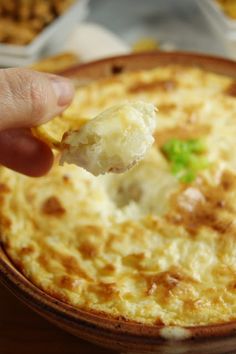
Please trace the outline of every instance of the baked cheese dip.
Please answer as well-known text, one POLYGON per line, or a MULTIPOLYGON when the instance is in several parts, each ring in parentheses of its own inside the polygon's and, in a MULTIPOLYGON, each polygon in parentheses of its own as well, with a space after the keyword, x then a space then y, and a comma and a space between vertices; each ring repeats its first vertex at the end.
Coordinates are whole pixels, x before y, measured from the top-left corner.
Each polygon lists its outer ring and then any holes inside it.
POLYGON ((128 102, 113 106, 102 112, 97 116, 86 123, 78 130, 72 130, 65 133, 60 146, 62 153, 60 161, 61 165, 65 162, 74 164, 84 168, 96 176, 102 174, 109 172, 121 173, 132 167, 140 160, 144 157, 149 148, 154 142, 153 134, 156 124, 156 110, 154 105, 146 102, 139 101, 135 102, 128 102))
POLYGON ((63 115, 46 124, 45 129, 60 142, 66 131, 77 128, 111 106, 139 100, 152 103, 159 110, 155 141, 145 158, 130 170, 122 174, 111 173, 96 177, 83 169, 66 163, 62 167, 56 164, 48 175, 35 179, 21 175, 2 167, 0 171, 0 199, 1 241, 8 255, 21 272, 37 286, 52 296, 77 308, 150 325, 191 326, 225 323, 236 319, 236 120, 236 85, 233 79, 192 67, 170 65, 150 70, 126 73, 78 87, 73 103, 63 115))

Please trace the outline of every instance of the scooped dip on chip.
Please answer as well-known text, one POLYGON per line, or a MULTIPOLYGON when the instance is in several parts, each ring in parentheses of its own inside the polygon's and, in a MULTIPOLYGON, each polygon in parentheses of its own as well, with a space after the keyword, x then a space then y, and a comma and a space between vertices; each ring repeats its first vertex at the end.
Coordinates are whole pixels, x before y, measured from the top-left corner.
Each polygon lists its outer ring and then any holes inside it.
POLYGON ((78 130, 72 130, 65 133, 62 140, 61 148, 62 152, 60 164, 64 164, 64 162, 71 163, 82 167, 96 176, 102 174, 109 172, 121 173, 129 169, 145 156, 147 151, 154 141, 153 134, 155 128, 156 116, 156 110, 153 104, 140 101, 135 102, 128 102, 116 105, 109 108, 85 124, 78 130))

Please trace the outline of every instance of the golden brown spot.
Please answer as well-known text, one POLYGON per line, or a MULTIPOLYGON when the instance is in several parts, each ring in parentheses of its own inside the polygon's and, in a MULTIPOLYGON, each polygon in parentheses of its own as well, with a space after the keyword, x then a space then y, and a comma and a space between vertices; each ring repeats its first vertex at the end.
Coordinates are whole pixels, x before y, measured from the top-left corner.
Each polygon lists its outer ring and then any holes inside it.
POLYGON ((76 232, 79 237, 82 235, 84 236, 89 235, 95 235, 99 237, 102 237, 104 230, 101 226, 91 225, 85 225, 81 227, 79 226, 76 228, 76 232))
POLYGON ((183 225, 190 234, 195 235, 200 228, 204 226, 212 229, 220 234, 224 234, 233 230, 233 221, 229 214, 229 216, 221 215, 221 210, 227 211, 228 213, 232 212, 232 207, 228 200, 227 192, 230 190, 235 183, 235 177, 229 172, 225 172, 222 176, 219 185, 213 186, 209 185, 206 181, 202 181, 195 186, 189 187, 184 186, 178 193, 173 196, 171 201, 172 211, 165 216, 169 222, 179 225, 183 225))
POLYGON ((49 268, 49 257, 45 254, 40 254, 37 259, 39 263, 42 267, 43 268, 47 270, 51 270, 49 268))
POLYGON ((42 212, 47 215, 55 216, 59 216, 63 215, 66 211, 64 207, 61 204, 61 203, 57 197, 53 196, 45 200, 42 207, 42 212))
POLYGON ((230 266, 223 264, 220 265, 218 265, 212 270, 212 274, 218 278, 220 277, 231 276, 232 276, 233 273, 236 279, 236 274, 230 266))
POLYGON ((7 193, 11 192, 11 190, 8 185, 4 184, 5 183, 0 183, 0 193, 7 193))
POLYGON ((22 256, 26 256, 31 254, 34 253, 35 250, 33 246, 31 244, 30 246, 22 247, 19 251, 19 255, 22 256))
POLYGON ((100 298, 101 298, 106 301, 110 300, 119 295, 119 292, 117 288, 116 283, 107 283, 101 282, 97 284, 92 284, 88 286, 88 291, 91 291, 95 293, 100 298))
POLYGON ((52 248, 42 240, 38 240, 38 242, 42 243, 40 245, 41 249, 43 249, 44 253, 39 256, 38 260, 41 265, 47 269, 50 269, 51 259, 56 261, 64 267, 65 271, 65 273, 72 275, 78 276, 87 280, 92 280, 92 279, 81 267, 78 260, 77 261, 75 257, 68 255, 66 255, 52 248))
POLYGON ((31 221, 32 225, 33 226, 35 230, 39 230, 40 231, 42 227, 41 224, 41 222, 40 221, 35 219, 33 216, 29 216, 29 220, 31 221))
POLYGON ((62 275, 64 276, 59 277, 59 279, 57 279, 57 285, 59 285, 59 287, 68 289, 69 290, 73 290, 73 278, 71 278, 71 277, 67 275, 62 275))
POLYGON ((85 229, 88 233, 91 233, 96 235, 100 235, 102 230, 102 228, 98 226, 94 225, 87 225, 86 224, 85 229))
POLYGON ((12 221, 8 217, 4 215, 0 215, 0 226, 4 229, 9 229, 11 226, 12 225, 12 221))
POLYGON ((179 281, 182 279, 180 274, 176 273, 172 271, 166 271, 150 277, 149 279, 149 283, 147 293, 150 293, 151 290, 152 294, 156 288, 161 285, 169 289, 171 289, 178 285, 179 281))
POLYGON ((178 286, 181 282, 196 283, 196 281, 192 278, 184 273, 180 270, 174 267, 172 267, 167 271, 161 272, 155 275, 147 276, 148 275, 145 276, 147 284, 147 289, 146 291, 147 295, 152 295, 161 287, 165 289, 168 292, 178 286))
POLYGON ((202 307, 201 300, 195 300, 189 299, 184 301, 184 308, 186 312, 192 312, 197 311, 202 307))
MULTIPOLYGON (((214 307, 215 305, 218 306, 218 305, 223 306, 225 305, 224 301, 221 296, 218 295, 220 294, 216 294, 216 295, 212 297, 211 302, 214 307)), ((208 290, 211 291, 211 289, 208 290)))
POLYGON ((70 256, 58 255, 58 260, 60 260, 66 271, 66 273, 73 274, 80 276, 82 278, 89 280, 91 280, 91 278, 80 266, 78 262, 74 257, 70 256))
POLYGON ((215 224, 213 224, 212 228, 220 234, 224 234, 228 232, 232 231, 233 222, 232 221, 228 221, 223 219, 222 220, 218 220, 215 224))
POLYGON ((221 181, 222 186, 225 191, 229 191, 230 190, 235 186, 236 180, 234 175, 228 171, 225 171, 222 176, 221 181))
POLYGON ((72 291, 78 288, 82 283, 80 279, 74 279, 73 277, 66 275, 62 275, 64 276, 60 276, 57 280, 57 284, 59 287, 67 289, 72 291))
POLYGON ((102 268, 100 270, 101 275, 109 275, 113 274, 116 270, 115 266, 112 264, 107 264, 102 268))
POLYGON ((142 267, 140 263, 145 259, 145 254, 143 253, 138 253, 134 254, 130 254, 122 258, 122 261, 123 265, 137 269, 141 269, 142 267))
POLYGON ((191 125, 182 125, 176 126, 172 128, 168 128, 160 130, 155 133, 155 137, 156 143, 158 147, 162 147, 166 142, 173 138, 178 139, 185 140, 202 138, 204 136, 210 133, 210 126, 205 124, 206 125, 200 125, 195 124, 191 125))
POLYGON ((170 80, 159 80, 151 82, 140 82, 134 85, 129 88, 129 93, 138 94, 136 93, 151 91, 161 91, 166 92, 173 91, 177 86, 177 82, 169 79, 170 80))
POLYGON ((162 103, 164 104, 160 104, 157 106, 158 112, 159 112, 163 114, 168 114, 173 111, 176 107, 177 105, 174 103, 162 103))
POLYGON ((225 90, 225 94, 233 97, 236 97, 236 81, 232 83, 231 83, 227 89, 225 90))
POLYGON ((105 243, 104 247, 104 251, 106 252, 110 252, 114 246, 115 242, 116 244, 117 239, 116 235, 115 235, 111 233, 109 236, 109 237, 105 243))
POLYGON ((236 289, 236 279, 234 280, 229 282, 228 286, 227 284, 227 289, 230 290, 231 290, 235 291, 236 289))
POLYGON ((79 250, 81 254, 82 254, 85 259, 90 259, 98 255, 98 251, 97 247, 90 242, 89 241, 85 241, 79 246, 79 250))

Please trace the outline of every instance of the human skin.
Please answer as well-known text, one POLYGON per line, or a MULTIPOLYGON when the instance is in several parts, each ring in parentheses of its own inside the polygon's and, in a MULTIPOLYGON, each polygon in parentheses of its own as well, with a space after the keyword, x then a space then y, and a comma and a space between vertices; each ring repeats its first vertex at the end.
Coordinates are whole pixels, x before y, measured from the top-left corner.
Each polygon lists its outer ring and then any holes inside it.
POLYGON ((10 69, 0 69, 0 164, 21 173, 34 177, 38 177, 47 173, 50 169, 53 163, 53 154, 50 148, 43 142, 34 137, 31 132, 30 128, 44 123, 48 121, 65 110, 72 100, 74 93, 74 89, 72 83, 68 79, 55 75, 36 72, 28 69, 20 68, 12 68, 10 69))

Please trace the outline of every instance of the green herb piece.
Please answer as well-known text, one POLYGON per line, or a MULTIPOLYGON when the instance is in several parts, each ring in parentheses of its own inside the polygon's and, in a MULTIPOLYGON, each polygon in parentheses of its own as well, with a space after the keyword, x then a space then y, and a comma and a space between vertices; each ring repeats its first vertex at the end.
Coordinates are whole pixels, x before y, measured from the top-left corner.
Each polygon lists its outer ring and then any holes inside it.
POLYGON ((205 144, 202 140, 198 139, 185 140, 175 139, 171 139, 166 143, 162 146, 162 150, 167 159, 170 161, 172 174, 176 176, 181 182, 186 183, 190 183, 195 180, 197 176, 197 172, 206 168, 210 165, 209 164, 206 158, 203 154, 206 150, 205 144))

